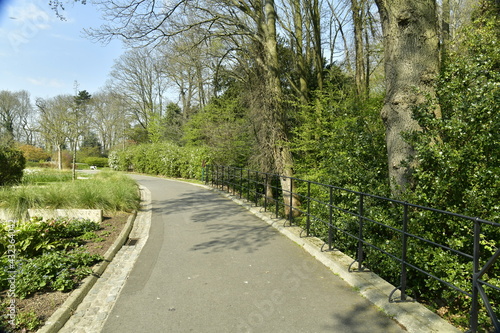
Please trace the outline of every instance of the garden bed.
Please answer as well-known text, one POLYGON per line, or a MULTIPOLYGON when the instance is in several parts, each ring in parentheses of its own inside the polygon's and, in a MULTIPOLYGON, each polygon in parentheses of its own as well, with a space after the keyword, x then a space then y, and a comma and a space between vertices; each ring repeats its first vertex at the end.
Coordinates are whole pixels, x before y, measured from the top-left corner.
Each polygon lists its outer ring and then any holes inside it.
MULTIPOLYGON (((72 292, 50 291, 38 291, 24 299, 15 298, 16 310, 16 317, 18 321, 15 332, 25 332, 36 331, 64 302, 72 292)), ((130 213, 119 212, 109 216, 105 216, 99 230, 94 231, 93 237, 85 241, 81 248, 92 255, 99 255, 103 256, 106 252, 113 244, 125 226, 130 213)), ((9 302, 7 291, 0 293, 0 303, 9 302)), ((0 333, 4 328, 0 327, 0 333)), ((7 309, 2 309, 3 313, 7 309)))

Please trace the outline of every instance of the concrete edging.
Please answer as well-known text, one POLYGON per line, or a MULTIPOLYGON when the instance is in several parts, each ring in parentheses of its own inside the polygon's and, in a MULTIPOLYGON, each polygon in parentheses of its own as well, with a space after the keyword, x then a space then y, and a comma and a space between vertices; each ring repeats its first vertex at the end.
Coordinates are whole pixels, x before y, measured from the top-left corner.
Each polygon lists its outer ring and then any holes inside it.
MULTIPOLYGON (((416 333, 436 333, 440 332, 457 333, 461 331, 436 314, 417 302, 389 302, 388 297, 395 287, 372 272, 349 272, 349 266, 355 260, 339 251, 325 252, 320 249, 324 242, 315 237, 301 237, 302 228, 292 226, 283 227, 286 220, 273 218, 271 213, 261 211, 262 207, 256 207, 228 193, 205 185, 201 185, 234 201, 276 229, 282 234, 296 243, 354 288, 369 301, 379 308, 388 316, 392 318, 409 332, 416 333)), ((399 296, 397 291, 394 296, 399 296)))
MULTIPOLYGON (((103 218, 103 211, 100 209, 51 209, 33 208, 27 209, 27 216, 25 217, 31 218, 36 216, 42 218, 43 220, 60 218, 64 217, 72 219, 86 219, 90 220, 94 222, 101 223, 103 218)), ((0 220, 7 221, 14 220, 16 221, 20 219, 14 217, 14 215, 7 209, 0 208, 0 220)))
POLYGON ((94 222, 101 223, 103 219, 103 213, 102 209, 48 209, 32 208, 28 210, 28 214, 30 218, 35 216, 40 217, 44 220, 51 219, 62 218, 64 217, 72 219, 87 219, 94 222))
POLYGON ((105 270, 116 254, 127 240, 135 221, 138 212, 135 212, 128 218, 127 223, 116 240, 104 255, 104 260, 95 267, 93 274, 84 279, 78 288, 71 292, 71 295, 66 300, 51 316, 46 322, 44 326, 37 331, 39 333, 54 333, 59 331, 65 324, 93 286, 97 280, 105 270))

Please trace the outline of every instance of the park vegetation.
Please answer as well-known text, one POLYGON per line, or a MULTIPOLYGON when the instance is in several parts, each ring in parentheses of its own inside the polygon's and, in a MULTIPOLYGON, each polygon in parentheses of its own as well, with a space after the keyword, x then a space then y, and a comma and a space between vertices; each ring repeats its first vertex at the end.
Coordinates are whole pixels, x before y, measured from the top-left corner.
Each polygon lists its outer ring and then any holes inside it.
POLYGON ((26 174, 21 184, 15 187, 0 187, 0 208, 6 209, 19 218, 24 218, 28 208, 63 209, 70 208, 93 209, 101 209, 108 212, 127 211, 132 211, 138 208, 139 197, 133 180, 123 175, 111 173, 100 173, 90 179, 84 179, 72 182, 64 181, 70 174, 39 171, 42 175, 36 175, 38 172, 26 174))
MULTIPOLYGON (((310 0, 263 1, 254 0, 189 2, 182 0, 157 3, 122 0, 117 2, 95 1, 109 23, 85 31, 89 38, 105 42, 115 38, 123 40, 129 49, 115 62, 108 87, 91 95, 84 90, 72 95, 35 100, 35 107, 30 109, 26 92, 0 92, 0 104, 2 144, 10 149, 23 149, 26 155, 40 152, 22 145, 42 147, 61 169, 65 160, 93 157, 107 158, 112 169, 186 178, 200 178, 202 166, 208 164, 232 165, 306 179, 480 218, 500 223, 500 6, 496 0, 439 1, 381 0, 320 1, 310 0), (174 86, 178 94, 178 104, 169 99, 168 88, 174 86)), ((423 280, 415 289, 436 309, 448 303, 447 314, 459 325, 466 327, 467 298, 455 303, 455 295, 446 294, 438 287, 423 280)), ((443 222, 424 218, 419 221, 421 230, 470 246, 470 236, 459 222, 443 222)), ((452 278, 468 283, 463 262, 446 262, 446 268, 452 278)), ((498 232, 492 229, 484 241, 490 253, 498 247, 498 232)), ((441 265, 440 258, 432 253, 418 253, 421 262, 436 266, 441 265)), ((380 261, 379 268, 390 270, 392 264, 380 261)), ((291 198, 294 206, 301 207, 298 198, 291 198)), ((293 184, 281 183, 284 190, 293 184)))
POLYGON ((66 293, 76 288, 82 280, 93 272, 92 267, 104 259, 101 255, 89 252, 86 246, 88 242, 100 243, 107 234, 99 232, 104 227, 99 223, 84 219, 59 218, 44 220, 38 217, 26 217, 27 208, 67 209, 73 208, 102 209, 107 217, 121 211, 130 213, 139 207, 139 195, 136 183, 130 178, 124 175, 108 172, 102 172, 88 179, 72 180, 72 172, 47 169, 38 169, 25 172, 17 186, 4 186, 0 188, 0 208, 8 211, 19 219, 8 221, 0 221, 0 308, 0 330, 11 331, 14 327, 16 332, 34 331, 48 318, 43 318, 35 311, 22 311, 16 310, 15 317, 8 317, 17 299, 25 299, 40 302, 36 295, 58 291, 66 293))

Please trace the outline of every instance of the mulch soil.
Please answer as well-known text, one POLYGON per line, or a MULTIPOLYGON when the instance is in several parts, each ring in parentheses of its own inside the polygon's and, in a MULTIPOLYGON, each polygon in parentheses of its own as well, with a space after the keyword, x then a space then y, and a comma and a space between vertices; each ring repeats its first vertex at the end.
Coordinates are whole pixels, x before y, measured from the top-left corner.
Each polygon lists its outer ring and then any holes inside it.
MULTIPOLYGON (((16 313, 19 314, 33 311, 41 321, 45 322, 69 296, 72 292, 49 291, 51 292, 38 292, 25 299, 16 299, 16 313)), ((128 219, 131 214, 123 212, 118 212, 112 215, 105 216, 101 225, 101 229, 95 232, 98 236, 97 241, 87 241, 83 246, 90 254, 98 254, 103 256, 116 240, 126 224, 128 219)), ((6 300, 7 292, 2 292, 0 295, 0 302, 6 300)), ((14 331, 15 332, 30 332, 24 329, 14 331)), ((0 332, 2 332, 1 327, 0 332)))

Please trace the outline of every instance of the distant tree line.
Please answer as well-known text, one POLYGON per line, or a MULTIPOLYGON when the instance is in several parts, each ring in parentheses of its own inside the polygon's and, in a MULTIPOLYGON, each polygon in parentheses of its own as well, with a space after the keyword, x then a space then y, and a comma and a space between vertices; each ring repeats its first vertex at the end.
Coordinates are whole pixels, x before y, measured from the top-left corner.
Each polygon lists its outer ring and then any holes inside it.
MULTIPOLYGON (((209 0, 197 3, 182 0, 165 3, 122 1, 113 3, 101 2, 96 4, 107 19, 107 24, 87 30, 88 37, 105 42, 115 38, 122 39, 129 48, 116 62, 106 87, 91 95, 83 108, 77 106, 78 93, 37 100, 32 107, 27 92, 1 92, 0 105, 2 142, 32 144, 53 151, 97 148, 98 154, 106 156, 112 149, 125 148, 128 144, 169 141, 181 146, 203 146, 211 148, 215 163, 249 166, 265 171, 315 178, 401 197, 406 191, 415 189, 421 165, 418 142, 428 133, 416 111, 426 110, 431 118, 441 123, 455 114, 453 102, 443 103, 442 78, 445 70, 472 48, 462 37, 465 31, 482 28, 482 21, 495 22, 499 4, 494 0, 434 1, 369 0, 331 1, 300 0, 272 1, 241 0, 225 3, 209 0), (338 165, 350 165, 345 169, 338 165)), ((494 92, 496 67, 491 66, 487 79, 494 92)), ((485 58, 495 58, 494 51, 486 50, 485 58)), ((438 136, 430 142, 441 143, 444 137, 438 136)), ((493 116, 496 104, 488 105, 493 116)), ((52 3, 56 9, 61 8, 57 1, 52 3)))

